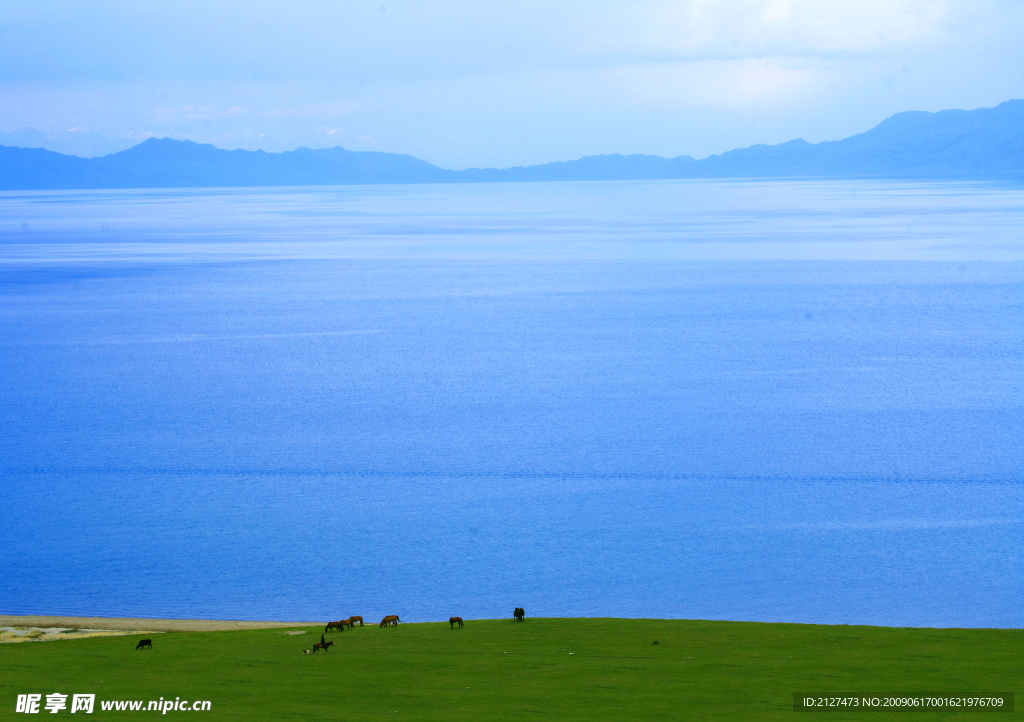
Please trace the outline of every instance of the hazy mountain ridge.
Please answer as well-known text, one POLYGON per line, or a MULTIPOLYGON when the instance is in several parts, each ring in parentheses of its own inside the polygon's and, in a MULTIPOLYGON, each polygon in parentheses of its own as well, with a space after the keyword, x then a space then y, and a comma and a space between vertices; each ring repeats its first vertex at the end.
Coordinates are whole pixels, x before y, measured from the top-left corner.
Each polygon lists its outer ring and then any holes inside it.
POLYGON ((527 167, 447 170, 408 155, 367 151, 350 151, 340 147, 315 150, 304 148, 281 153, 239 150, 229 151, 188 141, 149 139, 129 149, 97 158, 82 158, 39 149, 0 146, 0 190, 179 187, 283 186, 306 185, 694 178, 842 177, 887 178, 1024 178, 1024 100, 1009 100, 992 109, 900 112, 866 132, 841 140, 811 144, 799 139, 772 146, 756 145, 697 160, 687 155, 674 158, 646 155, 600 155, 527 167))
POLYGON ((828 141, 812 145, 800 140, 773 146, 760 145, 731 151, 699 161, 708 177, 729 177, 744 169, 752 176, 911 177, 1024 177, 1024 100, 1009 100, 994 108, 984 108, 971 111, 949 110, 932 113, 913 111, 896 114, 869 131, 838 141, 828 141))
POLYGON ((55 131, 42 131, 29 127, 0 133, 0 145, 28 148, 44 148, 55 152, 87 158, 97 157, 125 150, 137 144, 140 140, 123 137, 115 138, 92 132, 85 128, 77 128, 55 131))

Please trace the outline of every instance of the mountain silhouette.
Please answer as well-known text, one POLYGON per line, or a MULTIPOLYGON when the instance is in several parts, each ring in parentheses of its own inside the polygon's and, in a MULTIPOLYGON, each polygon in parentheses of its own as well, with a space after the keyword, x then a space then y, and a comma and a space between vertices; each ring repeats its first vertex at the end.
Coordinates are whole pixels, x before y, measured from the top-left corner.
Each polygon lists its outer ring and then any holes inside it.
POLYGON ((124 151, 89 159, 33 148, 0 146, 0 190, 274 186, 364 184, 712 178, 823 178, 1024 179, 1024 100, 1009 100, 994 108, 934 112, 912 111, 893 115, 869 131, 841 140, 812 144, 800 139, 776 145, 756 145, 697 160, 687 155, 669 159, 650 155, 602 155, 526 167, 447 170, 408 155, 347 150, 340 147, 313 150, 305 147, 282 153, 218 149, 211 145, 170 139, 150 139, 124 151))

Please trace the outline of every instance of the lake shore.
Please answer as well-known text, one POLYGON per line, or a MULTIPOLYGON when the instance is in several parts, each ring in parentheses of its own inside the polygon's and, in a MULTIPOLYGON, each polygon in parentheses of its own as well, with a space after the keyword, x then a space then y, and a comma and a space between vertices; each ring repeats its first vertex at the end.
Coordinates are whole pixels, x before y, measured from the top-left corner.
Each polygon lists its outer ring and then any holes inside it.
POLYGON ((0 615, 0 626, 21 627, 62 628, 132 631, 221 631, 311 626, 324 624, 321 622, 247 621, 223 620, 118 618, 26 615, 0 615))

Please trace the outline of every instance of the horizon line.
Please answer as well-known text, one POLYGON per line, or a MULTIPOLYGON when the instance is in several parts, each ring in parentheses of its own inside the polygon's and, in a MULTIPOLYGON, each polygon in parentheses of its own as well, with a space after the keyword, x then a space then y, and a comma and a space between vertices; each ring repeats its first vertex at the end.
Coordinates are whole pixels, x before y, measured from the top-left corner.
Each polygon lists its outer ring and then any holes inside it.
MULTIPOLYGON (((123 153, 151 141, 168 141, 193 144, 199 146, 208 146, 217 150, 228 152, 263 153, 269 155, 280 155, 302 151, 319 151, 340 149, 349 153, 374 153, 410 157, 440 169, 457 173, 472 170, 509 170, 538 167, 561 163, 572 163, 588 158, 615 157, 640 157, 673 160, 689 159, 696 162, 720 156, 733 151, 759 147, 775 147, 792 143, 803 143, 813 146, 845 140, 869 132, 891 118, 910 113, 920 113, 930 115, 952 112, 973 112, 981 110, 991 110, 1012 102, 1024 102, 1024 99, 1010 98, 992 106, 984 106, 970 109, 950 108, 937 111, 906 110, 887 116, 866 130, 841 138, 811 142, 799 137, 777 143, 756 143, 746 146, 739 146, 698 158, 688 154, 669 156, 638 152, 634 153, 612 152, 588 154, 573 158, 501 167, 493 166, 469 166, 461 169, 447 168, 408 153, 382 150, 353 150, 341 145, 318 147, 301 145, 289 150, 269 151, 264 149, 228 148, 220 147, 211 142, 196 141, 191 138, 177 138, 170 135, 152 135, 124 149, 98 156, 84 156, 52 150, 43 146, 10 146, 0 143, 0 147, 9 147, 30 150, 41 150, 69 157, 93 160, 123 153)), ((4 131, 10 133, 30 130, 40 133, 49 133, 28 126, 17 131, 4 131)))

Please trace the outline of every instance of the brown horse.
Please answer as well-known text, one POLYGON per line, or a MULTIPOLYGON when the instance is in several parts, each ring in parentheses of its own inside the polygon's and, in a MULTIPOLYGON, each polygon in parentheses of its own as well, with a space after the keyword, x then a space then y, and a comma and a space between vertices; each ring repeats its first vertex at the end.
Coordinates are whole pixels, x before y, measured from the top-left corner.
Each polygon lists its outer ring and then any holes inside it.
POLYGON ((397 626, 399 621, 400 621, 398 615, 388 615, 381 620, 380 627, 382 628, 386 626, 397 626))
POLYGON ((514 611, 514 616, 517 621, 523 621, 525 615, 525 611, 522 607, 517 607, 514 611))
POLYGON ((464 628, 464 623, 462 617, 452 616, 449 621, 452 629, 454 629, 455 624, 458 624, 459 628, 464 628))
POLYGON ((344 620, 340 621, 336 621, 330 622, 326 625, 325 629, 325 633, 336 630, 339 631, 344 631, 344 620))
POLYGON ((326 652, 328 647, 336 645, 334 641, 329 641, 323 644, 318 642, 313 644, 313 653, 316 654, 321 648, 326 652))
POLYGON ((351 615, 350 618, 353 627, 357 621, 362 628, 363 625, 363 617, 358 615, 351 615))

